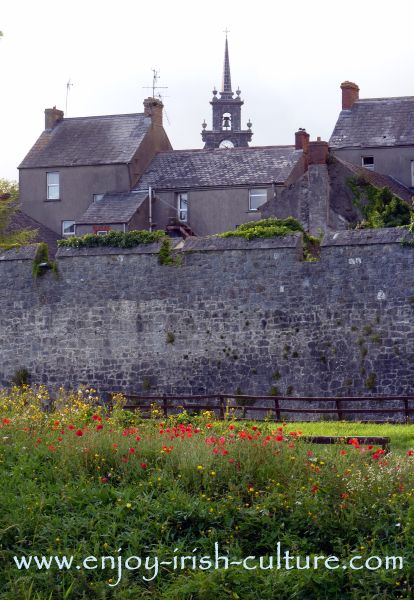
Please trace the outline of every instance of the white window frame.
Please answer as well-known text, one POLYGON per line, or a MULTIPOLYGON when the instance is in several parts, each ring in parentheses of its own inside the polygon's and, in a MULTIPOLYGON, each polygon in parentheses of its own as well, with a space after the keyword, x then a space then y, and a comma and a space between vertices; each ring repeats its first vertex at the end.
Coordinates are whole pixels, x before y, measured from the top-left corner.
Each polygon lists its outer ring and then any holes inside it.
POLYGON ((188 223, 188 192, 183 192, 181 193, 177 193, 177 216, 179 221, 183 223, 188 223))
POLYGON ((249 190, 249 211, 257 212, 261 206, 267 202, 267 188, 253 188, 249 190), (263 201, 258 204, 259 199, 260 197, 263 201))
POLYGON ((93 194, 93 203, 98 202, 102 200, 104 196, 104 193, 99 193, 97 194, 93 194))
POLYGON ((62 221, 62 236, 65 237, 69 237, 74 236, 76 232, 75 229, 75 221, 69 220, 66 220, 62 221), (73 228, 73 231, 65 231, 65 229, 66 229, 70 228, 68 227, 73 228))
POLYGON ((47 199, 48 200, 60 200, 60 172, 47 172, 46 175, 47 199), (56 176, 57 181, 51 181, 55 178, 52 176, 56 176))
POLYGON ((107 230, 97 230, 96 233, 96 235, 106 235, 110 232, 107 230))
POLYGON ((374 171, 375 161, 374 156, 362 156, 361 159, 361 165, 365 168, 374 171), (372 164, 365 164, 365 159, 372 159, 372 164))

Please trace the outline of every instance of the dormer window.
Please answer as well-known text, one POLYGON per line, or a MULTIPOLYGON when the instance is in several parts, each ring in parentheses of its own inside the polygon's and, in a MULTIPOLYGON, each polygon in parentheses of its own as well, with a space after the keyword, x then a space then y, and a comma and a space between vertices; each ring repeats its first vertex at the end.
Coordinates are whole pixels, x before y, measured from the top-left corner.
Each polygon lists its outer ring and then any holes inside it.
POLYGON ((47 200, 60 200, 60 181, 59 172, 47 172, 47 200))
POLYGON ((362 159, 362 166, 370 170, 374 170, 374 157, 372 156, 363 156, 362 159))

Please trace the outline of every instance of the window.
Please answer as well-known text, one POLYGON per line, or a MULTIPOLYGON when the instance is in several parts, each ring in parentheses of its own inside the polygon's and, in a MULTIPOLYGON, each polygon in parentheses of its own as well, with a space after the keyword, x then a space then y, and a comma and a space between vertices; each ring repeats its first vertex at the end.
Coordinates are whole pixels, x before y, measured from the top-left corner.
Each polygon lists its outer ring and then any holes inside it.
POLYGON ((47 200, 59 200, 60 196, 59 173, 57 172, 48 172, 47 175, 47 200))
POLYGON ((263 205, 267 200, 267 189, 250 189, 249 192, 249 211, 257 211, 259 207, 263 205))
POLYGON ((66 237, 75 235, 75 221, 63 221, 62 224, 62 235, 66 237))
POLYGON ((374 170, 374 157, 372 156, 363 156, 362 159, 362 166, 368 169, 373 170, 374 170))
POLYGON ((188 218, 188 194, 186 193, 178 193, 177 198, 178 220, 182 222, 187 222, 188 218))
POLYGON ((104 195, 105 194, 101 193, 99 194, 93 194, 93 202, 98 202, 103 199, 104 195))

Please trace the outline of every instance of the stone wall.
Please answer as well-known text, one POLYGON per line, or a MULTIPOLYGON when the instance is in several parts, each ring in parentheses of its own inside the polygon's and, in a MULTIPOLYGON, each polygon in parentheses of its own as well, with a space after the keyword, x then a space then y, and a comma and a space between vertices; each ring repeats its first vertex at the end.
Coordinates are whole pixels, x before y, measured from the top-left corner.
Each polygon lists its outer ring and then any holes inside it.
POLYGON ((336 232, 325 237, 319 262, 303 262, 301 234, 271 240, 215 239, 191 239, 178 244, 179 266, 163 266, 158 263, 158 244, 127 250, 101 248, 82 250, 60 249, 58 253, 58 278, 50 271, 36 280, 32 276, 33 247, 0 254, 0 383, 6 386, 19 366, 30 370, 34 382, 75 387, 84 382, 102 391, 119 390, 153 393, 201 393, 208 392, 265 394, 274 393, 308 396, 394 394, 414 394, 414 248, 401 245, 402 230, 336 232))

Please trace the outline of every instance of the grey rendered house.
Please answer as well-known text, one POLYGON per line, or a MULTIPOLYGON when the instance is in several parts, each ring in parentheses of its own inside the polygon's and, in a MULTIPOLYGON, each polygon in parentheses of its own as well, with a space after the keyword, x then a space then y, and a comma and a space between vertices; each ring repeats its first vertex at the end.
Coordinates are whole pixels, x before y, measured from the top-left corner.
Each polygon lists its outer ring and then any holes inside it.
POLYGON ((54 108, 45 110, 45 129, 22 162, 19 167, 20 202, 22 211, 58 234, 63 236, 74 235, 76 221, 83 215, 90 205, 101 200, 105 193, 118 192, 129 192, 141 176, 157 151, 172 149, 162 125, 162 103, 159 99, 147 98, 144 102, 144 113, 70 118, 65 119, 63 112, 54 108))
POLYGON ((336 156, 349 162, 392 177, 407 188, 414 188, 414 96, 363 99, 359 99, 359 88, 355 83, 347 81, 341 84, 342 94, 342 108, 337 121, 329 143, 331 149, 336 156))
POLYGON ((164 228, 172 220, 188 225, 195 234, 200 236, 223 232, 248 221, 261 218, 260 207, 276 194, 277 189, 291 184, 305 171, 304 152, 292 146, 269 146, 267 147, 249 147, 223 148, 161 152, 153 159, 135 188, 136 192, 143 194, 150 189, 155 197, 153 204, 153 220, 157 227, 164 228))

